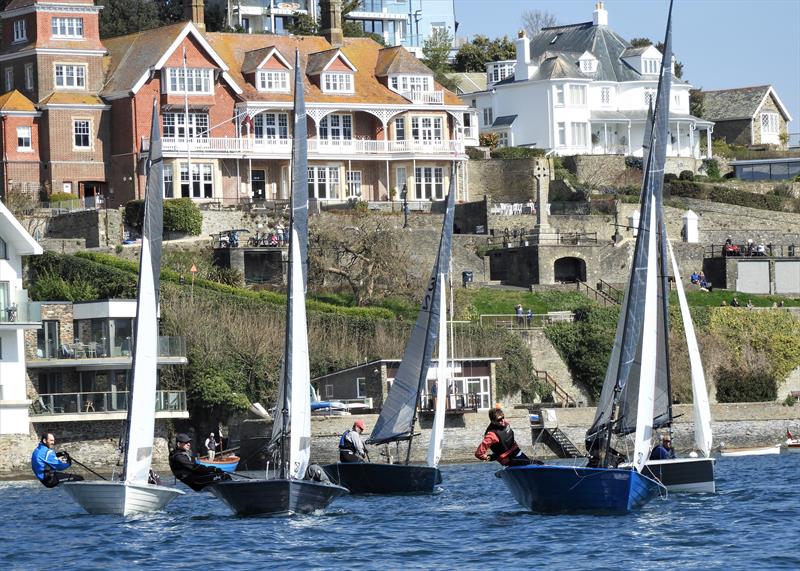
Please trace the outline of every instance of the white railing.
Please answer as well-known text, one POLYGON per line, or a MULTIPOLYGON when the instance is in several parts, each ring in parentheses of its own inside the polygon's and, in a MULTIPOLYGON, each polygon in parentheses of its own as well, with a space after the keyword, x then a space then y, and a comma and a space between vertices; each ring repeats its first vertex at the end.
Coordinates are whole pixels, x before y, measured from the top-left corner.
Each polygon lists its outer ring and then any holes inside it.
POLYGON ((429 104, 443 104, 444 96, 443 91, 440 90, 436 91, 408 91, 400 93, 402 96, 414 103, 429 104))

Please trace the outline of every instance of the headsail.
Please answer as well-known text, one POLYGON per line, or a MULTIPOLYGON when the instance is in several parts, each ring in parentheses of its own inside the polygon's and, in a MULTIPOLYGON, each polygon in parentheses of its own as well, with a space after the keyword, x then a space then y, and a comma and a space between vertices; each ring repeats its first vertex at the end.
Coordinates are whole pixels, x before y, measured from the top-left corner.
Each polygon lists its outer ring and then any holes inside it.
POLYGON ((156 404, 158 344, 158 313, 163 221, 163 160, 157 101, 153 101, 153 106, 144 208, 137 302, 129 401, 124 456, 123 480, 132 483, 147 483, 151 466, 156 404))
POLYGON ((441 296, 436 292, 440 287, 440 276, 449 272, 455 203, 455 168, 451 168, 450 184, 439 248, 436 260, 416 322, 405 348, 404 354, 394 381, 368 442, 378 444, 408 438, 412 435, 419 395, 425 381, 430 364, 433 347, 438 335, 439 321, 446 308, 441 307, 441 296))
POLYGON ((447 321, 447 297, 446 293, 448 282, 447 275, 440 273, 439 278, 440 307, 442 312, 442 317, 439 321, 439 334, 438 359, 436 381, 436 391, 434 395, 435 408, 433 424, 431 431, 427 459, 427 466, 437 467, 440 460, 443 441, 448 379, 449 375, 447 321))
POLYGON ((305 307, 305 290, 307 278, 308 224, 307 144, 307 131, 304 95, 304 89, 299 50, 296 50, 295 59, 293 157, 289 262, 284 358, 271 443, 279 447, 281 477, 303 478, 310 456, 310 371, 307 326, 305 307), (287 456, 287 437, 289 447, 287 456))

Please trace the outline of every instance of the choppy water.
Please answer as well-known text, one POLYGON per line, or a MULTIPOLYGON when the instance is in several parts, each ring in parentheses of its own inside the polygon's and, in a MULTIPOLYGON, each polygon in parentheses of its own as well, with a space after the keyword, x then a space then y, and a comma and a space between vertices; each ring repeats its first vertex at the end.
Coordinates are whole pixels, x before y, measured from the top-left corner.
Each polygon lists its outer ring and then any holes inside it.
POLYGON ((667 500, 655 500, 633 516, 541 516, 521 510, 494 472, 495 464, 445 465, 443 491, 433 496, 379 497, 346 497, 336 501, 324 514, 284 518, 237 518, 224 505, 209 494, 188 493, 171 503, 167 512, 125 518, 87 515, 61 490, 47 490, 36 482, 0 482, 0 569, 255 569, 259 568, 468 569, 488 568, 595 569, 800 569, 798 543, 800 454, 718 459, 718 495, 671 495, 667 500))

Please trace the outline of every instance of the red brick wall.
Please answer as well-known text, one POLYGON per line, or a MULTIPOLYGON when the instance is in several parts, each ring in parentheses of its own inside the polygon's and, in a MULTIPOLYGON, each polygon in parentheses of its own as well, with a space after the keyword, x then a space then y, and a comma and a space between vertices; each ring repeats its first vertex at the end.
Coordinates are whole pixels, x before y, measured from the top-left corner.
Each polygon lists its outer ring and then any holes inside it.
POLYGON ((2 21, 2 49, 6 49, 12 46, 16 48, 30 44, 36 39, 36 26, 35 13, 31 13, 2 21), (27 40, 15 44, 13 43, 14 35, 13 29, 14 25, 13 22, 19 20, 24 20, 26 23, 26 30, 27 40))
MULTIPOLYGON (((6 116, 2 118, 4 138, 3 142, 5 150, 5 158, 9 161, 38 162, 40 145, 39 140, 39 123, 38 119, 34 117, 18 116, 6 116), (31 133, 32 151, 18 151, 17 142, 17 127, 31 127, 31 133)), ((39 180, 37 174, 35 181, 39 180)))
POLYGON ((61 13, 55 12, 40 12, 37 24, 37 47, 65 48, 96 49, 102 49, 103 46, 99 38, 99 18, 97 13, 73 13, 65 12, 61 13), (79 18, 83 18, 84 35, 82 40, 66 39, 52 39, 52 19, 57 17, 79 18))
POLYGON ((105 80, 102 57, 97 56, 67 55, 39 55, 37 69, 37 100, 43 99, 55 90, 55 63, 86 65, 86 86, 85 90, 63 89, 66 91, 91 94, 98 93, 103 87, 105 80))

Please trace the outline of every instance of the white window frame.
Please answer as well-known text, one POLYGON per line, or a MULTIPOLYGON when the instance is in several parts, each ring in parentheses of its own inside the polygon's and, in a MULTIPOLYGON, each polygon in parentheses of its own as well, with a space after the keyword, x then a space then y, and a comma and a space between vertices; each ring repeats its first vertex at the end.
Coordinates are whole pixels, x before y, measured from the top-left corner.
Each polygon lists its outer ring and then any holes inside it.
POLYGON ((411 139, 418 143, 431 143, 437 141, 442 141, 444 132, 442 117, 436 116, 411 116, 411 139))
POLYGON ((584 122, 572 122, 571 125, 570 135, 571 139, 571 146, 576 147, 586 147, 588 143, 587 137, 588 123, 584 122))
POLYGON ((600 101, 601 105, 610 105, 612 96, 611 93, 611 86, 604 86, 600 88, 600 101))
POLYGON ((210 95, 214 93, 214 79, 213 68, 186 68, 185 75, 183 66, 174 68, 167 68, 167 79, 164 83, 163 89, 169 94, 210 95))
POLYGON ((390 77, 389 84, 392 90, 399 93, 414 92, 428 92, 432 91, 432 77, 427 75, 395 75, 390 77))
POLYGON ((362 196, 362 171, 358 170, 347 171, 347 182, 346 186, 347 192, 347 198, 351 198, 360 199, 362 196))
POLYGON ((566 140, 566 122, 559 122, 556 124, 557 142, 557 146, 561 147, 565 147, 567 143, 566 140))
POLYGON ((514 74, 515 70, 515 64, 511 63, 505 63, 501 64, 496 64, 492 67, 488 78, 490 83, 496 83, 514 74))
POLYGON ((83 18, 77 17, 53 17, 51 20, 51 37, 57 39, 82 39, 84 36, 84 23, 83 18))
POLYGON ((403 166, 401 167, 396 167, 395 172, 395 177, 397 193, 394 199, 400 200, 401 198, 400 194, 403 189, 403 187, 407 185, 407 167, 403 166))
POLYGON ((352 115, 340 113, 331 113, 320 120, 319 127, 319 136, 322 141, 349 141, 353 139, 354 128, 352 115))
POLYGON ((673 101, 675 106, 680 106, 681 104, 681 96, 679 93, 675 93, 677 94, 674 94, 673 101))
MULTIPOLYGON (((162 136, 166 138, 174 138, 178 140, 184 140, 187 138, 186 129, 186 114, 182 112, 162 113, 162 136)), ((190 112, 189 115, 188 135, 189 139, 204 139, 209 137, 209 115, 205 112, 190 112)))
POLYGON ((562 85, 554 85, 554 105, 559 106, 565 106, 565 87, 562 83, 562 85))
POLYGON ((173 198, 175 189, 174 188, 173 171, 171 165, 166 165, 165 163, 163 170, 164 196, 164 198, 173 198))
POLYGON ((288 140, 289 131, 288 122, 288 114, 281 112, 263 112, 256 115, 253 119, 253 132, 256 139, 279 140, 288 140))
POLYGON ((642 64, 643 74, 648 75, 655 75, 659 74, 659 60, 655 58, 642 58, 642 64))
POLYGON ((322 74, 321 81, 322 93, 354 93, 354 74, 350 72, 326 72, 322 74))
POLYGON ((356 380, 356 392, 357 398, 367 398, 366 389, 366 377, 358 377, 354 380, 356 380), (363 395, 361 388, 363 382, 364 388, 363 395))
POLYGON ((394 141, 403 141, 407 139, 406 133, 405 122, 405 117, 399 117, 394 120, 394 141))
POLYGON ((334 200, 339 199, 340 193, 340 175, 338 166, 318 165, 308 166, 308 175, 309 197, 321 200, 334 200))
POLYGON ((214 197, 215 184, 214 183, 214 165, 211 163, 193 162, 191 164, 191 184, 189 181, 189 171, 187 162, 183 162, 179 164, 181 197, 188 197, 194 199, 208 199, 214 197))
POLYGON ((269 71, 261 70, 257 72, 257 90, 263 92, 290 92, 289 81, 289 73, 285 71, 269 71))
POLYGON ((587 73, 594 73, 595 71, 596 60, 590 59, 581 60, 581 71, 587 73))
POLYGON ((86 89, 88 65, 73 63, 56 63, 54 66, 54 89, 86 89))
POLYGON ((484 127, 491 127, 493 123, 493 111, 492 107, 487 107, 483 109, 484 127))
POLYGON ((32 128, 29 126, 19 126, 16 128, 17 134, 17 152, 32 152, 32 128))
POLYGON ((24 18, 20 18, 13 21, 13 43, 21 42, 27 40, 26 22, 24 18))
POLYGON ((92 126, 92 119, 88 118, 73 118, 73 150, 80 151, 91 151, 93 139, 92 134, 93 129, 92 126), (87 145, 78 145, 78 136, 86 136, 87 145), (87 131, 83 132, 84 123, 87 131), (79 123, 81 124, 80 128, 81 130, 79 133, 79 123))
POLYGON ((587 86, 583 84, 577 85, 570 85, 569 90, 570 106, 583 106, 587 105, 587 86))
POLYGON ((498 145, 501 147, 509 147, 509 133, 506 131, 500 131, 502 132, 498 132, 498 145))
POLYGON ((444 171, 443 167, 416 167, 415 170, 414 191, 416 200, 444 200, 444 171))
POLYGON ((334 385, 332 384, 326 384, 325 387, 325 398, 332 398, 334 395, 334 385))
POLYGON ((25 85, 27 90, 34 90, 34 72, 32 63, 28 63, 24 65, 25 75, 25 85))
POLYGON ((11 91, 14 87, 14 72, 13 67, 6 67, 5 70, 5 91, 7 92, 11 91))
POLYGON ((777 135, 780 131, 780 122, 778 113, 768 112, 761 112, 761 131, 762 135, 777 135))

